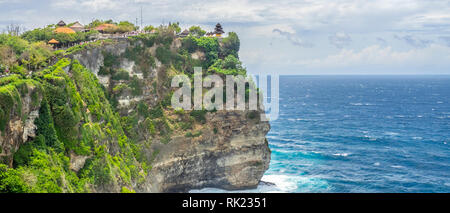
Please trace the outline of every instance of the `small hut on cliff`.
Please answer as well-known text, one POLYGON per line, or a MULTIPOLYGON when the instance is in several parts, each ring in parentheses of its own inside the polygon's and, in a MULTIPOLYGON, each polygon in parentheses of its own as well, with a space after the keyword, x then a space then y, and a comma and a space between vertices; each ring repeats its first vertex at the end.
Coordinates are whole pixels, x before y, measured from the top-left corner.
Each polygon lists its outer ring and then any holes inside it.
POLYGON ((85 27, 77 21, 71 25, 70 28, 75 31, 77 32, 81 32, 85 31, 85 27))
POLYGON ((186 29, 178 35, 180 36, 178 37, 184 37, 188 36, 190 32, 186 29))
POLYGON ((60 46, 60 42, 55 39, 52 39, 47 43, 53 46, 53 48, 59 48, 60 46))
POLYGON ((55 29, 54 32, 57 33, 71 34, 75 34, 76 32, 72 29, 68 27, 59 27, 55 29))
POLYGON ((66 26, 66 23, 62 20, 58 22, 57 25, 58 27, 62 27, 66 26))

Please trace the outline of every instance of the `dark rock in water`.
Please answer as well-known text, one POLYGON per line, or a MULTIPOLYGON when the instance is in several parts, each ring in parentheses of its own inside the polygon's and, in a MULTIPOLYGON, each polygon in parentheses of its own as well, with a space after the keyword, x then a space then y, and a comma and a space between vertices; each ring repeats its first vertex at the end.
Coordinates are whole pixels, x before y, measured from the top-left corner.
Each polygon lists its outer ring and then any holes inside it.
POLYGON ((261 181, 260 181, 259 185, 262 186, 276 187, 276 184, 271 182, 261 181))

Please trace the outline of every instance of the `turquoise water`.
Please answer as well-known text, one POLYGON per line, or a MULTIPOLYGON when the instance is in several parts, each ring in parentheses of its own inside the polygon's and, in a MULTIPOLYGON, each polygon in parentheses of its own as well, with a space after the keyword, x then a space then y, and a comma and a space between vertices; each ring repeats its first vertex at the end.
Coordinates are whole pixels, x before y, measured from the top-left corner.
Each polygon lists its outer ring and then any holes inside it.
MULTIPOLYGON (((272 160, 263 180, 277 185, 273 186, 262 184, 257 189, 244 192, 450 192, 450 76, 281 76, 280 81, 280 119, 271 122, 271 131, 267 135, 272 153, 272 160)), ((223 190, 204 189, 198 191, 207 192, 223 190)))

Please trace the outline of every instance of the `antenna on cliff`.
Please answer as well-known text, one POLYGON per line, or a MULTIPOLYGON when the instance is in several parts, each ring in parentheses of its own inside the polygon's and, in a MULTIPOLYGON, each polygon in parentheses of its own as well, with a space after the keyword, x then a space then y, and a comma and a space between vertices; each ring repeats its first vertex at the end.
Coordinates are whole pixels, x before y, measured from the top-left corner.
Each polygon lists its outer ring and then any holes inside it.
POLYGON ((140 13, 141 17, 141 25, 140 26, 142 31, 143 23, 143 8, 141 5, 141 12, 140 10, 141 14, 140 13))

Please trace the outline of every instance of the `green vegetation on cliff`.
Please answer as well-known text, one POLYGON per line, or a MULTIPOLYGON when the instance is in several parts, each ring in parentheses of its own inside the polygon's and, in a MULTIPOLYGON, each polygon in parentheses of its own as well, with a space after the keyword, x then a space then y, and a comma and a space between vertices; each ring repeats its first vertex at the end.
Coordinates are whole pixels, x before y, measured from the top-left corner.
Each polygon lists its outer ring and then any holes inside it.
MULTIPOLYGON (((20 109, 20 99, 23 93, 21 85, 25 83, 32 83, 42 88, 43 98, 40 104, 39 117, 34 121, 37 128, 35 138, 19 148, 14 157, 14 169, 6 169, 0 180, 0 185, 4 191, 19 192, 85 192, 96 188, 91 185, 106 185, 111 184, 130 185, 132 180, 137 179, 143 175, 140 164, 135 157, 139 151, 124 134, 120 122, 120 118, 110 105, 101 86, 95 76, 76 61, 61 59, 57 64, 42 71, 34 73, 32 79, 18 79, 14 82, 0 88, 2 96, 2 111, 9 109, 20 109), (90 156, 85 167, 77 173, 69 168, 69 159, 70 155, 77 155, 90 156), (63 69, 70 69, 70 77, 63 69), (107 153, 107 149, 116 151, 107 153)), ((10 113, 1 113, 4 121, 10 113)))
MULTIPOLYGON (((0 192, 133 192, 141 186, 152 167, 152 163, 159 153, 159 149, 148 149, 155 140, 167 145, 175 135, 193 139, 201 137, 204 131, 199 129, 205 122, 208 111, 202 110, 186 112, 180 109, 171 109, 170 98, 173 92, 170 86, 171 77, 177 74, 185 73, 192 77, 193 66, 202 66, 205 73, 245 75, 246 71, 238 59, 239 39, 235 33, 230 33, 227 38, 202 37, 204 31, 198 27, 190 27, 191 34, 184 38, 177 38, 173 32, 180 31, 178 24, 173 24, 168 27, 159 27, 156 34, 143 34, 128 39, 129 45, 123 53, 117 54, 103 50, 103 63, 97 75, 110 79, 109 87, 104 87, 92 72, 70 57, 87 49, 100 48, 116 41, 106 40, 72 47, 66 50, 53 52, 41 41, 46 39, 47 29, 38 29, 25 34, 21 37, 0 35, 0 58, 3 69, 6 64, 14 74, 0 79, 0 130, 3 135, 13 132, 8 126, 12 119, 20 118, 23 124, 27 119, 23 104, 31 97, 30 107, 38 111, 38 117, 34 120, 35 136, 24 141, 17 150, 13 150, 12 167, 0 164, 0 192), (131 102, 125 110, 121 108, 119 101, 125 98, 129 99, 145 95, 153 95, 156 102, 143 99, 131 102), (132 74, 120 66, 120 61, 126 59, 135 63, 134 71, 142 73, 142 78, 132 74), (83 164, 78 166, 77 159, 83 159, 83 164), (196 52, 205 57, 192 57, 196 52), (54 65, 47 66, 54 59, 54 65)), ((0 163, 12 159, 2 159, 0 155, 0 163)), ((214 127, 213 133, 217 135, 218 129, 214 127)))

